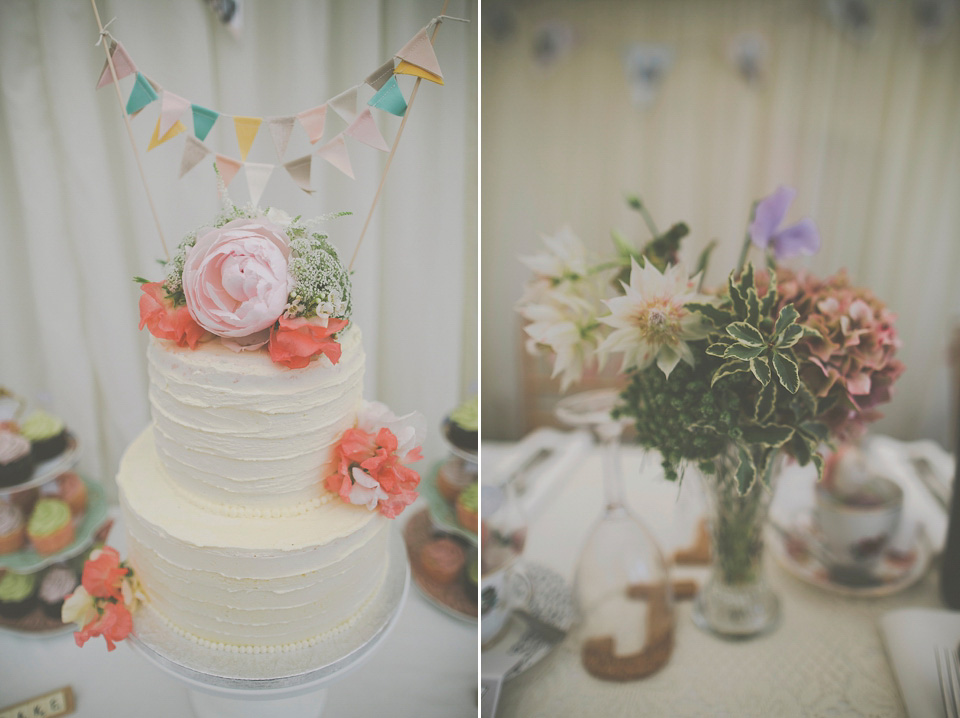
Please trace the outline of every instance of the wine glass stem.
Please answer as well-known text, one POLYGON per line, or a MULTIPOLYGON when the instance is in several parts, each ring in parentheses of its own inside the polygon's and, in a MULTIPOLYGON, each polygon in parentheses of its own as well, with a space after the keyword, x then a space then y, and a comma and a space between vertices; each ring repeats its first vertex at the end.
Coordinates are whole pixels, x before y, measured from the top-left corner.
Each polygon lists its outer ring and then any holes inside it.
POLYGON ((605 437, 601 439, 605 501, 605 510, 607 514, 617 513, 624 510, 622 489, 619 435, 615 437, 605 437))

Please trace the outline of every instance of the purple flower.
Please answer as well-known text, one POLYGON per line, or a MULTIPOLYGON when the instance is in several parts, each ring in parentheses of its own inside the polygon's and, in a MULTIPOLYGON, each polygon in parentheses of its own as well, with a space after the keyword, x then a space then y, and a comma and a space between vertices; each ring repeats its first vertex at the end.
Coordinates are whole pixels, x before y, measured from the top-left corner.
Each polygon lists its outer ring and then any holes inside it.
POLYGON ((774 255, 778 260, 801 254, 814 254, 820 249, 820 238, 818 230, 812 220, 806 218, 795 224, 783 229, 779 228, 797 192, 793 188, 781 186, 772 194, 757 203, 753 221, 749 228, 752 243, 758 247, 765 250, 772 244, 774 255))

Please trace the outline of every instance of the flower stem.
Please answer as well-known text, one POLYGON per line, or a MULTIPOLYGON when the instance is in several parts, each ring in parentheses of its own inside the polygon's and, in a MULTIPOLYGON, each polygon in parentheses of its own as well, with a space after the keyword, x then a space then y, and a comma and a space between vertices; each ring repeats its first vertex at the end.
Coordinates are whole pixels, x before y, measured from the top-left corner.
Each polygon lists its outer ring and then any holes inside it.
POLYGON ((744 268, 750 247, 751 242, 751 238, 749 230, 749 225, 753 222, 757 204, 757 202, 754 202, 751 207, 748 223, 748 228, 745 234, 744 241, 739 259, 737 265, 738 270, 740 271, 744 268))

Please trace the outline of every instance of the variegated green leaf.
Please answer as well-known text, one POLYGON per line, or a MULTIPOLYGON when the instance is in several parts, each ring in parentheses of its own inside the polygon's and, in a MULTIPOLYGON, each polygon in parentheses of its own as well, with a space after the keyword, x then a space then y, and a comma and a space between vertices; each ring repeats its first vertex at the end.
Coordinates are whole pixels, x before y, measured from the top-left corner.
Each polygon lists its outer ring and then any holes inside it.
POLYGON ((726 327, 726 332, 740 344, 749 347, 764 347, 766 343, 764 338, 756 328, 745 322, 734 322, 726 327))
POLYGON ((766 356, 757 356, 750 360, 750 367, 751 371, 760 383, 764 386, 770 383, 771 375, 769 360, 766 356))
POLYGON ((760 314, 765 317, 770 315, 772 309, 776 304, 779 298, 777 290, 771 286, 760 301, 760 314))
POLYGON ((728 337, 726 341, 721 340, 708 346, 706 350, 706 354, 718 357, 723 357, 727 348, 733 343, 728 337))
POLYGON ((798 366, 796 362, 786 353, 775 351, 772 358, 773 367, 778 377, 780 382, 789 393, 794 394, 798 391, 800 384, 798 366))
POLYGON ((788 348, 794 346, 804 335, 803 326, 796 324, 792 324, 778 337, 775 343, 776 347, 788 348))
POLYGON ((732 313, 715 305, 707 303, 692 302, 685 305, 687 310, 697 312, 701 314, 718 326, 723 326, 730 322, 733 317, 732 313))
POLYGON ((797 432, 791 442, 791 446, 792 452, 798 463, 802 466, 807 465, 811 459, 812 452, 809 443, 801 433, 797 432))
POLYGON ((792 438, 794 431, 792 427, 775 424, 758 424, 754 425, 746 425, 742 427, 742 436, 745 441, 752 444, 758 444, 770 447, 778 447, 786 443, 792 438))
POLYGON ((798 417, 801 418, 805 416, 817 414, 817 399, 805 384, 801 382, 795 397, 799 407, 798 417))
POLYGON ((783 307, 780 311, 774 330, 774 335, 778 336, 785 331, 787 327, 795 323, 799 315, 799 314, 792 303, 783 307))
POLYGON ((777 382, 771 381, 761 389, 755 408, 754 416, 758 422, 766 422, 772 415, 775 407, 777 382))
POLYGON ((815 452, 810 456, 817 470, 818 475, 816 480, 819 481, 823 478, 824 462, 823 457, 819 453, 815 452))
POLYGON ((744 373, 749 371, 749 365, 745 362, 734 360, 730 360, 721 365, 715 372, 711 381, 711 387, 721 378, 738 373, 744 373))
POLYGON ((822 334, 817 330, 811 327, 804 325, 800 325, 802 329, 804 338, 808 338, 823 339, 822 334))
POLYGON ((756 479, 756 467, 751 452, 740 446, 738 448, 739 460, 739 464, 736 475, 737 484, 737 488, 740 495, 745 495, 750 489, 756 479))
POLYGON ((807 421, 800 424, 799 429, 805 434, 818 442, 822 442, 827 440, 829 436, 829 427, 824 423, 816 421, 807 421))
POLYGON ((746 318, 747 312, 746 302, 734 280, 734 276, 732 272, 728 279, 728 289, 733 308, 735 313, 738 318, 746 318))
POLYGON ((750 347, 737 344, 733 344, 727 348, 724 354, 724 358, 734 358, 747 361, 763 353, 765 349, 764 347, 750 347))

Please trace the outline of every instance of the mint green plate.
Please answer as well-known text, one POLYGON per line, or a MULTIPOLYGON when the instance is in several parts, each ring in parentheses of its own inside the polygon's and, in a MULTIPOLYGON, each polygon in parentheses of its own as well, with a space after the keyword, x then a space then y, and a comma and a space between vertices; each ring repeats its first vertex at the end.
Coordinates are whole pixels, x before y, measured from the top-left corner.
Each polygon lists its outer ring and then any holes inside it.
POLYGON ((422 479, 419 489, 420 494, 426 498, 430 510, 431 518, 436 527, 444 531, 464 538, 475 547, 478 541, 477 534, 464 528, 457 519, 454 506, 441 495, 436 485, 436 475, 443 462, 434 467, 428 478, 422 479))
POLYGON ((88 492, 87 507, 81 521, 77 527, 74 541, 60 552, 47 556, 41 556, 29 545, 15 553, 0 555, 0 567, 18 573, 32 573, 51 565, 71 558, 79 554, 91 545, 94 535, 107 518, 108 510, 103 489, 98 483, 84 479, 88 492))

